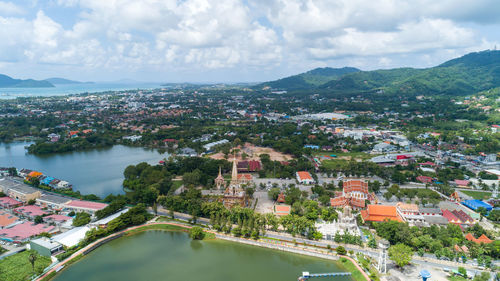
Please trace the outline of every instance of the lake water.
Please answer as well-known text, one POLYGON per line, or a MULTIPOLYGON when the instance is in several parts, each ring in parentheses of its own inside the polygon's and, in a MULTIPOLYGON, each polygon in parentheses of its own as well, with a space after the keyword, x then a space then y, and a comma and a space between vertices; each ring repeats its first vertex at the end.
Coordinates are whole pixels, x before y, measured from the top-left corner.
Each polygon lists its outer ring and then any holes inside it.
POLYGON ((116 83, 104 83, 82 84, 59 84, 54 87, 42 88, 0 88, 0 99, 11 99, 19 97, 53 96, 57 96, 73 94, 102 92, 107 91, 116 91, 142 89, 150 89, 161 88, 160 83, 142 83, 137 83, 130 84, 116 83))
MULTIPOLYGON (((54 281, 101 281, 105 280, 136 281, 140 280, 189 281, 296 281, 303 271, 314 273, 347 271, 340 264, 334 261, 320 259, 225 241, 220 240, 204 241, 191 241, 187 234, 182 232, 149 231, 111 241, 92 252, 81 260, 62 271, 55 277, 54 281)), ((324 280, 335 280, 339 281, 354 280, 350 277, 315 278, 319 281, 324 280)))
POLYGON ((155 164, 169 155, 160 153, 156 150, 118 145, 109 148, 97 149, 84 151, 54 154, 38 156, 26 153, 25 146, 30 144, 17 142, 8 144, 4 143, 0 143, 0 166, 7 167, 25 168, 39 171, 46 175, 65 180, 73 184, 73 189, 79 191, 83 194, 95 194, 101 197, 105 197, 109 194, 120 194, 124 193, 122 187, 124 169, 129 165, 144 162, 155 164))

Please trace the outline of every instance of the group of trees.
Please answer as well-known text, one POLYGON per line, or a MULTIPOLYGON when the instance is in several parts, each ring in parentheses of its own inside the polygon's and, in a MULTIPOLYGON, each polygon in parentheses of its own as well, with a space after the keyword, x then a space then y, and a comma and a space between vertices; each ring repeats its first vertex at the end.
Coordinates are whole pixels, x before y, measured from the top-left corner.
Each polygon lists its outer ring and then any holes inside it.
POLYGON ((82 226, 87 224, 91 221, 91 217, 90 214, 83 212, 78 212, 80 213, 76 213, 76 215, 74 219, 73 220, 73 226, 78 227, 78 226, 82 226))
POLYGON ((94 133, 84 137, 80 137, 65 139, 62 138, 60 141, 54 143, 43 140, 29 146, 28 148, 28 152, 34 154, 42 154, 59 153, 73 151, 107 147, 112 146, 117 141, 108 134, 94 133))
POLYGON ((430 189, 412 188, 399 188, 398 184, 394 184, 386 190, 383 196, 388 200, 394 196, 400 201, 405 198, 411 201, 416 198, 420 199, 420 202, 424 205, 428 203, 433 203, 431 204, 437 205, 442 197, 434 191, 430 189))
MULTIPOLYGON (((452 249, 456 245, 460 246, 465 245, 468 247, 470 257, 485 260, 486 265, 491 265, 490 261, 500 257, 500 241, 495 241, 489 244, 478 244, 474 242, 466 240, 462 231, 459 226, 452 224, 440 227, 433 225, 429 227, 410 227, 406 222, 386 221, 379 223, 374 223, 374 226, 379 236, 389 241, 391 245, 403 244, 416 251, 421 250, 425 252, 433 253, 438 257, 446 256, 450 259, 458 259, 460 255, 452 249)), ((493 236, 485 230, 478 224, 477 224, 468 229, 476 238, 485 233, 489 238, 493 236)))
POLYGON ((103 228, 93 228, 87 232, 84 240, 84 244, 90 243, 102 237, 104 237, 110 234, 124 229, 130 226, 139 225, 144 223, 153 217, 153 215, 149 214, 144 204, 139 204, 133 207, 132 207, 126 212, 122 214, 108 223, 107 227, 103 228))

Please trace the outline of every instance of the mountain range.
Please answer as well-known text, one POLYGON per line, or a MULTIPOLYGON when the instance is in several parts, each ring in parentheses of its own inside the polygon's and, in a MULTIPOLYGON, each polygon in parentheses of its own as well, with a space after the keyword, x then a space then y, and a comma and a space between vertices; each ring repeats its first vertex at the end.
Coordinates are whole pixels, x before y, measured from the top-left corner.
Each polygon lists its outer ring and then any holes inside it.
POLYGON ((48 81, 43 81, 31 79, 21 80, 23 79, 15 79, 10 77, 6 75, 0 74, 0 88, 35 88, 50 87, 54 87, 54 85, 48 81))
POLYGON ((464 95, 500 86, 500 51, 491 50, 466 54, 458 58, 450 60, 438 66, 420 69, 412 68, 402 68, 368 71, 362 71, 358 69, 349 67, 339 68, 317 68, 307 72, 273 81, 258 84, 254 89, 263 89, 270 88, 278 90, 296 91, 305 90, 320 90, 350 93, 369 92, 381 92, 413 95, 426 94, 443 94, 464 95))

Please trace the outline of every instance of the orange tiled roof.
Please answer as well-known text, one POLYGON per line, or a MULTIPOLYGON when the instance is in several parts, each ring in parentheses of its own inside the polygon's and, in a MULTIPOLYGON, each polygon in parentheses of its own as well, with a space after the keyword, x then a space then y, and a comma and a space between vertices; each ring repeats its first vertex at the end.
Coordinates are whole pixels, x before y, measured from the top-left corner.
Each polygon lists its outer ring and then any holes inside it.
POLYGON ((0 227, 4 227, 9 225, 17 221, 18 219, 18 217, 12 215, 4 212, 0 212, 0 227))
POLYGON ((29 173, 28 176, 28 177, 33 178, 39 177, 43 174, 41 172, 33 171, 29 173))
POLYGON ((487 244, 493 242, 493 240, 489 239, 486 235, 482 234, 479 238, 476 239, 471 233, 468 233, 465 237, 467 240, 472 241, 479 244, 479 243, 483 243, 487 244))
POLYGON ((368 205, 368 206, 367 210, 362 210, 361 213, 362 216, 365 221, 376 221, 380 222, 386 220, 386 219, 391 220, 402 222, 402 218, 398 214, 395 206, 379 205, 368 205))
POLYGON ((248 181, 252 180, 252 175, 250 174, 238 174, 238 179, 241 179, 250 180, 248 181))
POLYGON ((275 211, 276 215, 280 216, 284 216, 289 214, 291 210, 291 206, 287 205, 275 205, 275 211))
POLYGON ((301 171, 297 172, 298 175, 301 180, 312 180, 312 178, 309 172, 305 171, 301 171))

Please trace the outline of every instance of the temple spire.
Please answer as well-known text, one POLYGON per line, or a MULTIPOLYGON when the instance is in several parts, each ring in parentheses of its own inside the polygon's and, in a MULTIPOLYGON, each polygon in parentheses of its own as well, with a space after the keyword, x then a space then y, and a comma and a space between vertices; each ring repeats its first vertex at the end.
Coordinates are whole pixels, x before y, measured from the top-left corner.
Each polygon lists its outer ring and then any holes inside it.
POLYGON ((238 178, 237 162, 236 157, 234 152, 233 164, 232 169, 232 174, 231 181, 233 182, 237 182, 238 178))

